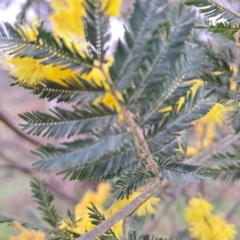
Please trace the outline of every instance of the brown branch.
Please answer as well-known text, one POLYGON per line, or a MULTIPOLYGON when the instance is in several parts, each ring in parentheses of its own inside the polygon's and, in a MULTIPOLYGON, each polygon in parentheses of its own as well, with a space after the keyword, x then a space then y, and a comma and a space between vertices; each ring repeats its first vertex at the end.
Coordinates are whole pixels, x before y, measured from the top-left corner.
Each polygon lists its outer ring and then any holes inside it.
MULTIPOLYGON (((35 173, 34 175, 35 170, 28 166, 27 165, 19 164, 14 161, 8 157, 6 156, 2 153, 0 153, 0 157, 7 162, 7 164, 2 166, 0 166, 1 168, 5 168, 16 169, 25 173, 32 177, 35 177, 36 179, 35 173)), ((62 191, 53 184, 55 183, 48 182, 48 188, 60 197, 67 200, 72 203, 75 204, 78 202, 73 198, 62 191)))
POLYGON ((229 211, 226 216, 226 219, 232 218, 230 217, 236 213, 236 209, 240 206, 240 200, 238 200, 232 207, 229 211))
POLYGON ((128 232, 131 219, 134 215, 135 211, 133 212, 129 215, 123 219, 122 226, 123 240, 128 240, 128 232))
POLYGON ((36 146, 38 146, 40 143, 29 137, 19 130, 8 118, 3 112, 0 112, 0 121, 1 121, 8 127, 13 131, 20 137, 27 141, 36 146))
POLYGON ((108 230, 117 223, 123 219, 127 217, 133 212, 140 206, 155 194, 161 189, 159 188, 162 188, 168 183, 164 180, 158 179, 150 186, 139 196, 132 201, 115 214, 100 224, 96 226, 96 227, 79 238, 76 239, 79 240, 94 240, 100 236, 105 232, 108 230))
POLYGON ((235 134, 237 135, 231 134, 229 134, 208 148, 199 153, 195 156, 184 161, 184 163, 189 164, 201 164, 207 160, 215 153, 221 150, 223 150, 227 148, 230 145, 234 143, 240 138, 240 134, 235 134))
POLYGON ((165 216, 168 211, 172 205, 184 191, 190 184, 186 184, 180 187, 176 190, 175 189, 172 195, 171 193, 171 198, 165 205, 161 212, 158 213, 154 218, 152 222, 141 230, 141 233, 145 234, 146 233, 152 233, 157 225, 161 221, 158 221, 162 219, 162 216, 165 216))

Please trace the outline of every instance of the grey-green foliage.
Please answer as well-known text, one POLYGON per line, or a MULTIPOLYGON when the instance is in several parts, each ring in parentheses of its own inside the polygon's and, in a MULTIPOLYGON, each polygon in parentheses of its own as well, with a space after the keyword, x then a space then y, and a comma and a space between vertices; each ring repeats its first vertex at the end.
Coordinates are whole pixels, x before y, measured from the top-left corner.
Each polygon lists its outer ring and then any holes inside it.
MULTIPOLYGON (((145 140, 153 159, 166 159, 160 164, 159 173, 170 180, 186 179, 195 181, 202 178, 202 168, 197 166, 192 168, 179 162, 171 163, 166 160, 179 153, 178 136, 182 131, 191 127, 191 122, 198 119, 208 112, 215 100, 204 97, 208 91, 205 86, 199 88, 194 96, 188 93, 193 83, 188 81, 201 77, 203 67, 207 60, 203 45, 195 41, 192 35, 195 18, 195 12, 191 11, 187 14, 183 5, 169 8, 166 0, 154 1, 135 1, 134 10, 126 23, 127 27, 124 41, 119 40, 114 53, 115 60, 110 70, 112 81, 111 88, 120 91, 123 96, 122 109, 126 108, 134 114, 134 124, 143 131, 145 140), (185 97, 184 103, 178 107, 178 99, 185 97), (173 109, 162 113, 161 109, 169 106, 173 109)), ((65 110, 58 107, 52 110, 52 114, 36 112, 19 114, 27 122, 21 126, 29 134, 58 138, 66 136, 78 135, 79 139, 64 143, 60 147, 50 144, 39 146, 34 153, 41 158, 34 165, 38 170, 58 169, 71 179, 80 179, 105 180, 118 177, 129 176, 130 172, 146 164, 146 158, 134 135, 124 121, 120 121, 116 109, 111 109, 103 105, 95 106, 92 101, 107 91, 96 84, 82 80, 80 74, 78 79, 64 79, 66 86, 61 86, 46 79, 44 83, 33 87, 33 94, 39 94, 41 98, 56 99, 73 104, 73 111, 65 110)), ((36 43, 29 44, 25 35, 19 33, 8 24, 1 29, 2 41, 2 48, 9 51, 17 56, 27 56, 43 60, 43 64, 50 64, 61 65, 72 70, 81 69, 81 73, 90 71, 93 66, 94 59, 106 62, 106 45, 110 38, 109 19, 100 8, 98 0, 87 1, 87 14, 84 20, 87 37, 91 44, 87 50, 91 52, 90 57, 79 56, 77 52, 68 48, 61 39, 56 39, 40 25, 36 43)), ((127 195, 145 184, 144 179, 134 177, 127 189, 127 195)))
POLYGON ((231 181, 236 181, 240 179, 240 155, 236 147, 232 148, 234 149, 233 153, 225 152, 227 153, 219 153, 212 156, 213 157, 208 160, 209 172, 206 174, 213 178, 218 178, 222 180, 231 181))
MULTIPOLYGON (((24 121, 23 130, 29 134, 53 138, 74 137, 74 140, 65 141, 58 146, 52 144, 40 145, 33 153, 40 158, 32 165, 39 170, 55 169, 71 180, 90 180, 97 181, 114 179, 115 183, 119 188, 117 197, 121 198, 129 195, 156 177, 148 163, 150 157, 156 164, 157 174, 170 181, 197 181, 207 176, 216 176, 213 170, 198 166, 193 166, 182 163, 183 155, 179 149, 179 142, 182 133, 193 126, 192 123, 202 117, 211 109, 215 102, 221 99, 239 99, 235 92, 231 92, 229 78, 233 75, 228 61, 235 55, 230 51, 214 51, 211 45, 200 41, 194 30, 199 23, 195 12, 181 4, 171 7, 166 0, 135 1, 132 12, 125 23, 124 39, 118 40, 114 52, 114 62, 109 71, 111 80, 105 79, 110 89, 105 89, 104 83, 96 84, 93 78, 90 82, 81 78, 83 73, 88 74, 94 67, 94 59, 103 64, 107 62, 107 47, 110 37, 110 19, 100 7, 100 0, 86 0, 87 13, 84 19, 86 38, 89 44, 84 55, 79 54, 73 42, 70 49, 63 39, 54 37, 52 33, 45 30, 43 25, 38 27, 38 35, 35 42, 30 42, 27 36, 19 31, 19 26, 13 27, 7 23, 0 26, 0 47, 5 51, 16 56, 41 59, 43 64, 52 64, 76 71, 78 78, 63 79, 64 85, 57 84, 47 79, 33 87, 19 83, 16 78, 16 84, 29 89, 40 98, 46 98, 50 101, 54 99, 72 105, 72 111, 57 107, 50 114, 36 111, 19 114, 24 121), (124 100, 117 100, 121 107, 121 113, 117 108, 95 103, 96 98, 102 97, 107 93, 114 93, 115 99, 117 90, 122 96, 124 100), (191 89, 194 79, 202 79, 205 83, 193 93, 191 89), (215 72, 225 71, 221 74, 216 76, 215 72)), ((210 16, 223 17, 230 22, 214 27, 210 26, 209 30, 227 37, 231 36, 239 26, 237 15, 209 1, 186 1, 186 4, 205 8, 200 10, 210 16), (225 31, 220 31, 221 26, 225 31)), ((52 196, 45 188, 45 183, 36 182, 32 185, 45 219, 52 227, 58 227, 60 218, 51 206, 52 196)), ((68 213, 73 225, 77 221, 72 214, 68 213)), ((98 210, 93 206, 92 211, 96 216, 98 210)), ((237 124, 233 124, 238 132, 240 128, 237 124)), ((2 218, 8 222, 11 218, 2 218)), ((129 239, 135 239, 133 234, 129 239)))
MULTIPOLYGON (((206 114, 212 106, 216 99, 208 97, 211 93, 206 85, 199 88, 193 96, 189 90, 193 84, 190 80, 201 78, 205 74, 211 74, 211 70, 206 67, 210 59, 215 70, 219 69, 220 65, 206 49, 203 44, 194 39, 193 28, 196 20, 194 11, 185 10, 183 3, 173 7, 168 5, 166 0, 139 1, 135 1, 133 11, 126 22, 125 39, 118 41, 114 54, 115 61, 110 69, 111 83, 109 82, 111 89, 119 91, 123 96, 122 109, 128 109, 134 115, 134 125, 144 133, 144 143, 148 146, 151 156, 159 165, 159 174, 172 181, 181 179, 185 181, 195 181, 202 178, 204 174, 204 169, 198 166, 192 167, 175 160, 174 156, 179 153, 178 135, 183 131, 191 127, 191 123, 206 114), (180 106, 177 101, 181 98, 185 98, 184 103, 180 106), (166 107, 171 107, 172 110, 160 111, 166 107)), ((99 0, 88 0, 87 5, 87 14, 84 20, 87 38, 90 43, 85 57, 80 55, 73 49, 68 48, 62 39, 57 39, 41 25, 38 29, 37 41, 33 43, 27 42, 27 36, 21 34, 8 24, 1 28, 1 47, 5 50, 18 56, 42 59, 44 64, 64 65, 64 67, 74 70, 79 69, 79 79, 64 79, 66 85, 62 86, 47 80, 43 83, 32 88, 34 94, 39 94, 40 98, 56 99, 73 105, 73 111, 65 110, 58 107, 52 110, 52 114, 37 112, 19 114, 26 123, 22 125, 24 130, 29 134, 58 138, 66 136, 78 135, 80 139, 62 143, 59 147, 51 144, 41 145, 33 153, 40 157, 40 160, 34 163, 35 168, 43 170, 58 169, 72 180, 76 179, 81 180, 90 179, 96 181, 117 178, 121 181, 128 175, 129 186, 119 194, 123 197, 145 185, 146 176, 129 179, 131 174, 146 163, 146 158, 134 134, 126 121, 120 121, 116 111, 103 105, 96 106, 92 103, 97 97, 102 96, 106 93, 104 86, 99 86, 92 82, 83 81, 81 77, 81 73, 91 71, 95 58, 104 64, 106 60, 106 47, 110 37, 110 30, 109 19, 100 8, 99 0)))

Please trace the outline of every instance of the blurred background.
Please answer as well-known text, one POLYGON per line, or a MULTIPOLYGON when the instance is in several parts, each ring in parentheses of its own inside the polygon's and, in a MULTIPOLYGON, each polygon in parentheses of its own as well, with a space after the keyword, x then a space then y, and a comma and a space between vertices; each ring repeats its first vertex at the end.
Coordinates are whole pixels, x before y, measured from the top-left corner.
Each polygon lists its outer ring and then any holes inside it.
MULTIPOLYGON (((21 132, 19 126, 22 122, 18 114, 28 111, 35 110, 46 112, 55 105, 54 101, 50 103, 45 100, 39 100, 37 96, 32 95, 30 91, 17 86, 9 87, 13 81, 5 70, 0 66, 0 176, 0 208, 12 215, 22 218, 26 218, 33 214, 37 214, 36 205, 33 200, 30 188, 30 182, 33 176, 39 179, 46 179, 49 188, 55 195, 55 204, 64 216, 67 208, 73 208, 75 204, 79 202, 83 194, 88 190, 96 190, 96 184, 91 182, 70 182, 66 180, 62 182, 61 176, 55 176, 55 172, 37 172, 30 165, 37 159, 30 152, 40 143, 52 142, 48 139, 30 137, 21 132)), ((148 217, 148 223, 143 227, 143 232, 150 232, 159 236, 167 237, 175 231, 183 229, 187 227, 183 214, 184 208, 191 197, 201 195, 206 198, 215 206, 215 212, 220 212, 224 213, 228 221, 235 224, 239 233, 240 231, 240 182, 231 183, 220 181, 201 181, 203 182, 192 184, 174 184, 161 192, 160 196, 162 200, 154 218, 152 215, 148 217)), ((48 22, 48 15, 51 10, 48 0, 0 0, 0 21, 6 21, 11 23, 29 21, 36 16, 48 22)), ((197 144, 199 137, 206 129, 204 126, 197 126, 190 131, 191 143, 191 155, 198 151, 197 144)), ((206 131, 211 132, 210 143, 205 143, 201 144, 202 149, 206 147, 223 136, 229 131, 226 127, 221 129, 216 126, 206 131)), ((14 229, 6 224, 0 224, 0 240, 5 240, 14 233, 14 229)), ((238 0, 223 0, 219 2, 236 11, 240 9, 240 4, 238 0)), ((123 2, 123 15, 129 11, 129 1, 123 2)), ((50 30, 51 26, 47 23, 47 26, 50 30)), ((235 239, 239 239, 240 234, 235 239)), ((114 28, 116 30, 117 23, 114 28)))

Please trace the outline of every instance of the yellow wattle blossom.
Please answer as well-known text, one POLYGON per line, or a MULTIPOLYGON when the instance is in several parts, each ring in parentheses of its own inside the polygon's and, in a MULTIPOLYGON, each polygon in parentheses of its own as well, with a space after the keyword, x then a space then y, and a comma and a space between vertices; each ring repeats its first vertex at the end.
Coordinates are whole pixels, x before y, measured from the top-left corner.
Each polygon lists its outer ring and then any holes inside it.
POLYGON ((105 13, 110 16, 119 17, 120 17, 121 13, 120 11, 121 9, 122 0, 102 0, 102 9, 106 11, 105 13))
POLYGON ((14 226, 19 232, 20 233, 16 236, 8 238, 10 239, 8 240, 45 240, 45 236, 43 232, 40 231, 30 230, 25 229, 20 223, 15 223, 14 226))
MULTIPOLYGON (((141 192, 134 192, 134 193, 130 195, 128 199, 127 198, 121 199, 116 200, 116 201, 106 212, 106 216, 109 217, 115 214, 116 213, 125 206, 141 194, 141 192)), ((151 214, 155 213, 155 209, 158 204, 159 204, 160 200, 160 198, 152 197, 149 199, 137 209, 136 214, 139 216, 143 216, 147 214, 151 214)), ((122 235, 122 220, 115 225, 111 228, 119 239, 122 235)))
POLYGON ((30 41, 35 41, 37 37, 38 33, 37 27, 38 29, 39 25, 40 27, 41 21, 36 18, 35 18, 31 21, 30 25, 26 24, 22 24, 17 27, 19 27, 18 31, 20 35, 22 35, 26 36, 29 40, 30 41))
POLYGON ((190 224, 189 232, 191 237, 197 240, 233 240, 237 233, 235 229, 235 225, 227 223, 224 219, 222 215, 212 215, 213 206, 207 201, 203 198, 199 198, 194 198, 190 199, 189 204, 185 209, 184 213, 186 221, 190 224))
MULTIPOLYGON (((103 208, 102 206, 107 199, 108 199, 110 190, 111 190, 111 184, 109 183, 99 183, 98 187, 96 192, 90 191, 89 191, 84 195, 82 199, 75 207, 74 212, 77 220, 78 219, 82 219, 77 223, 77 227, 71 230, 79 234, 84 234, 84 233, 87 229, 88 231, 94 227, 94 226, 91 222, 88 215, 88 211, 87 207, 90 207, 92 202, 96 207, 97 207, 99 211, 103 212, 103 208)), ((61 226, 61 228, 69 228, 67 224, 64 221, 61 226)))
POLYGON ((205 124, 203 122, 199 121, 198 120, 195 124, 194 129, 194 142, 191 142, 187 149, 187 156, 189 156, 190 157, 195 155, 204 149, 207 148, 213 144, 215 139, 215 135, 214 126, 205 124))
MULTIPOLYGON (((151 214, 155 213, 155 211, 154 207, 158 205, 160 201, 160 198, 152 197, 149 199, 137 209, 136 214, 139 216, 143 216, 147 214, 147 213, 151 214)), ((119 211, 119 210, 125 206, 141 194, 141 192, 135 192, 131 194, 127 200, 127 198, 121 199, 116 200, 116 201, 108 210, 111 216, 112 215, 119 211)))
POLYGON ((85 15, 85 10, 83 5, 84 1, 85 0, 52 0, 50 4, 53 10, 53 12, 49 15, 49 19, 53 26, 53 31, 56 36, 66 37, 66 34, 69 38, 69 35, 75 35, 81 37, 85 37, 84 26, 82 19, 85 15))
POLYGON ((76 72, 73 71, 69 69, 64 69, 63 71, 63 66, 54 66, 51 64, 45 65, 41 64, 42 60, 34 59, 30 57, 23 57, 25 58, 17 57, 5 56, 5 60, 3 63, 3 65, 8 72, 17 79, 18 82, 27 86, 32 87, 42 83, 45 80, 49 80, 57 83, 63 85, 68 86, 63 82, 68 78, 76 78, 76 72))
POLYGON ((213 206, 207 201, 203 198, 191 198, 188 204, 188 207, 186 207, 184 212, 185 218, 188 223, 194 224, 199 222, 200 221, 205 221, 204 219, 205 217, 210 215, 211 211, 213 210, 213 206))
POLYGON ((226 101, 228 102, 223 102, 215 103, 213 107, 208 111, 206 115, 196 121, 195 122, 195 127, 194 140, 192 144, 193 145, 188 146, 187 152, 187 156, 191 156, 190 157, 195 155, 204 149, 208 147, 214 142, 215 138, 215 134, 214 130, 216 124, 221 125, 223 125, 227 119, 229 115, 235 111, 236 111, 236 107, 235 107, 233 102, 231 101, 226 101))
MULTIPOLYGON (((91 206, 91 202, 96 206, 101 213, 103 213, 106 219, 110 217, 117 212, 126 205, 141 194, 141 192, 135 192, 127 199, 125 198, 121 200, 117 200, 109 209, 103 209, 103 205, 110 195, 111 185, 108 183, 99 183, 98 187, 96 192, 90 191, 85 194, 80 202, 76 206, 74 210, 75 216, 76 214, 76 219, 82 219, 77 223, 77 227, 71 230, 77 233, 82 234, 87 230, 87 231, 91 230, 94 226, 91 222, 91 219, 89 219, 87 207, 91 206)), ((142 216, 148 214, 152 214, 155 212, 154 207, 159 204, 160 200, 159 198, 152 197, 143 204, 136 212, 137 215, 142 216)), ((112 227, 112 229, 118 238, 121 238, 122 232, 122 220, 112 227)), ((65 228, 69 229, 69 226, 63 221, 61 228, 65 228)))
POLYGON ((228 114, 229 113, 235 111, 236 109, 232 104, 232 102, 228 101, 230 102, 222 103, 216 103, 205 116, 200 119, 200 120, 204 123, 212 125, 219 124, 219 125, 223 124, 224 120, 228 114))

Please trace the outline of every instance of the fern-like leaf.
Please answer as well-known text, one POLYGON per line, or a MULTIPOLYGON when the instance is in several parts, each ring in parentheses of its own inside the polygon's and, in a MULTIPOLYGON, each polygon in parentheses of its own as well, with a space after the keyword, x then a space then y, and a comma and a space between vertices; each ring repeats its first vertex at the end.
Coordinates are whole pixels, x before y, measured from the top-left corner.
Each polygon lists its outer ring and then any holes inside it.
POLYGON ((107 128, 111 126, 117 118, 117 113, 103 105, 98 107, 94 106, 84 106, 84 111, 74 107, 74 111, 64 110, 56 107, 55 110, 51 110, 52 115, 44 113, 39 112, 25 113, 18 115, 28 123, 26 124, 21 124, 23 130, 30 134, 37 135, 37 136, 41 135, 44 137, 53 137, 58 138, 63 137, 67 135, 68 138, 75 134, 79 134, 89 132, 89 131, 99 127, 107 128))
POLYGON ((163 10, 166 5, 166 0, 162 0, 144 1, 139 0, 135 1, 133 13, 131 15, 129 21, 128 30, 125 31, 125 36, 126 44, 125 44, 119 40, 114 57, 115 61, 110 71, 111 78, 113 79, 117 89, 120 91, 124 89, 129 87, 131 82, 132 76, 135 72, 140 66, 146 55, 146 51, 142 50, 146 48, 146 43, 149 42, 149 38, 151 38, 151 34, 154 32, 158 25, 162 23, 165 19, 161 16, 165 15, 163 10))
POLYGON ((191 182, 195 182, 205 178, 207 171, 206 169, 201 166, 184 164, 179 162, 168 159, 162 159, 158 160, 158 170, 159 174, 165 178, 170 181, 176 181, 191 182))
POLYGON ((225 6, 218 2, 214 0, 186 0, 185 4, 188 6, 194 6, 200 8, 200 12, 204 14, 209 18, 214 17, 218 20, 222 18, 226 19, 228 21, 232 21, 230 22, 236 23, 240 22, 240 15, 237 13, 231 10, 226 8, 225 6))
POLYGON ((62 219, 57 212, 56 208, 52 205, 52 201, 54 200, 54 197, 52 193, 47 189, 47 185, 45 181, 43 181, 41 182, 36 179, 33 179, 35 180, 31 182, 32 191, 36 200, 39 205, 38 209, 42 212, 43 218, 43 220, 50 224, 52 227, 57 228, 59 227, 61 223, 61 219, 62 219))
POLYGON ((202 29, 206 29, 211 32, 217 34, 218 34, 224 37, 229 37, 234 35, 240 28, 240 23, 236 24, 234 24, 231 22, 219 22, 215 24, 217 25, 201 26, 196 26, 196 28, 202 29))
MULTIPOLYGON (((100 213, 97 207, 92 203, 90 204, 92 205, 91 207, 87 207, 89 211, 88 215, 91 220, 91 222, 93 225, 97 225, 106 220, 104 214, 100 213)), ((99 237, 102 240, 118 239, 117 238, 115 234, 112 229, 109 229, 108 231, 104 233, 105 234, 99 237)))
POLYGON ((239 180, 240 178, 240 163, 236 164, 229 164, 226 166, 222 166, 218 168, 210 168, 208 172, 207 176, 213 178, 213 179, 217 179, 217 178, 222 180, 229 181, 233 182, 239 180))
POLYGON ((38 147, 37 152, 32 152, 42 159, 32 164, 38 169, 46 170, 54 168, 63 170, 63 169, 85 165, 87 163, 91 164, 101 159, 105 154, 109 154, 114 152, 121 148, 121 147, 128 138, 130 134, 125 131, 119 130, 120 129, 108 130, 107 129, 102 132, 97 134, 97 139, 92 137, 81 139, 71 142, 66 143, 62 143, 63 147, 56 147, 49 144, 38 147))
POLYGON ((131 171, 123 175, 116 181, 115 185, 119 188, 117 192, 117 199, 127 197, 127 198, 134 192, 141 187, 146 185, 146 182, 150 179, 155 177, 155 176, 151 170, 146 168, 146 165, 142 165, 141 167, 133 171, 131 171))
POLYGON ((146 126, 146 136, 145 138, 150 150, 152 154, 158 157, 168 157, 172 155, 177 153, 178 143, 175 142, 180 132, 186 129, 188 129, 192 126, 192 122, 198 119, 206 114, 213 106, 213 101, 205 99, 204 94, 204 87, 200 87, 196 93, 196 95, 193 100, 191 95, 185 98, 185 102, 182 106, 180 110, 173 108, 167 117, 163 117, 163 112, 155 113, 156 118, 152 118, 152 122, 149 122, 149 126, 146 126), (155 119, 159 119, 163 118, 163 120, 159 123, 155 123, 155 119))
POLYGON ((72 45, 73 50, 68 47, 61 38, 56 39, 52 34, 44 30, 41 25, 38 29, 38 34, 37 39, 34 43, 30 41, 24 34, 21 34, 9 24, 0 25, 0 47, 5 50, 7 50, 10 54, 14 54, 15 56, 19 56, 32 57, 38 59, 43 59, 42 64, 46 64, 61 65, 72 70, 76 70, 80 73, 88 72, 92 69, 93 63, 93 59, 90 58, 86 52, 83 57, 75 48, 73 43, 72 45))
POLYGON ((121 176, 125 172, 132 171, 140 166, 146 159, 141 156, 139 147, 133 147, 133 143, 125 143, 119 150, 114 153, 106 154, 97 161, 92 163, 87 163, 80 167, 68 168, 58 174, 65 174, 64 179, 68 177, 72 180, 80 180, 78 181, 89 180, 96 181, 113 179, 115 177, 121 176))
POLYGON ((109 42, 110 38, 110 23, 109 18, 103 13, 105 12, 101 10, 101 4, 102 4, 100 0, 86 0, 86 9, 87 13, 85 25, 86 27, 87 39, 91 44, 92 49, 92 53, 94 56, 94 58, 97 58, 102 64, 105 60, 105 57, 107 49, 107 48, 106 44, 109 42))

